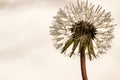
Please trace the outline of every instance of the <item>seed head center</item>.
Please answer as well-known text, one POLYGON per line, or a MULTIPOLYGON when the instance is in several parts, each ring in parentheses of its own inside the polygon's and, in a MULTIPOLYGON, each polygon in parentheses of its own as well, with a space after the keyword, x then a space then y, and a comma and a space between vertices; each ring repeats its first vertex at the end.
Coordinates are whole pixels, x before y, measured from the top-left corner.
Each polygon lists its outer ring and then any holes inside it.
POLYGON ((76 23, 73 25, 72 26, 71 31, 74 38, 79 38, 83 36, 86 36, 92 38, 90 39, 94 39, 96 34, 96 29, 94 25, 88 22, 83 21, 79 21, 81 22, 76 23))

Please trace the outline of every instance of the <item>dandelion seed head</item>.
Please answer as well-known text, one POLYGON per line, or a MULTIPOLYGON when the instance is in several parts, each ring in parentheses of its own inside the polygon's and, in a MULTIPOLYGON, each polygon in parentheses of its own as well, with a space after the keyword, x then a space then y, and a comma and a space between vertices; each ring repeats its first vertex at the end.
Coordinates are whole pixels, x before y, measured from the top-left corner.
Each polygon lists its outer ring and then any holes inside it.
POLYGON ((106 52, 110 47, 111 49, 111 41, 114 37, 113 33, 114 29, 114 26, 116 26, 116 24, 113 24, 113 18, 111 18, 111 12, 106 12, 104 8, 103 10, 102 8, 99 4, 96 8, 92 3, 88 3, 88 1, 85 2, 77 0, 77 4, 74 4, 72 3, 65 6, 64 9, 61 9, 61 7, 54 18, 53 23, 50 28, 50 33, 52 36, 54 43, 53 43, 55 47, 61 51, 61 53, 65 53, 66 55, 70 55, 70 58, 72 55, 76 55, 80 54, 80 52, 83 46, 84 46, 86 50, 85 49, 86 55, 87 53, 90 59, 91 59, 95 57, 100 54, 106 53, 106 52), (77 48, 79 49, 76 49, 77 48))

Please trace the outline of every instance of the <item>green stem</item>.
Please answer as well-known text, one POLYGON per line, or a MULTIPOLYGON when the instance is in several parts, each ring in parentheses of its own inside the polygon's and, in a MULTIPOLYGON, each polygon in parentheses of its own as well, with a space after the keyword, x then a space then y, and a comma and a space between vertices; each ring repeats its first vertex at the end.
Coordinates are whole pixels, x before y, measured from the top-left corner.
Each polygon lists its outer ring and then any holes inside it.
POLYGON ((86 65, 85 52, 85 50, 82 50, 81 53, 80 57, 81 65, 81 71, 83 80, 88 80, 87 76, 86 65))

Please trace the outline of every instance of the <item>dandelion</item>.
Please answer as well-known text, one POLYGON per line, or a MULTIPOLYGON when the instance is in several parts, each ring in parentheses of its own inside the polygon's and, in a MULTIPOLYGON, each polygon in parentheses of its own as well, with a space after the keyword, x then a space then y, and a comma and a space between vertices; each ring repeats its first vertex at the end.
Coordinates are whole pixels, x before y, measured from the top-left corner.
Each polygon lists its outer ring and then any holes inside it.
POLYGON ((111 49, 111 41, 114 37, 113 34, 114 26, 117 24, 113 24, 113 18, 111 18, 111 14, 110 12, 106 12, 104 8, 103 10, 102 8, 99 4, 96 8, 92 3, 88 3, 88 1, 82 2, 84 1, 79 2, 79 0, 77 0, 77 4, 74 4, 72 3, 65 6, 64 9, 62 9, 60 8, 55 17, 54 15, 54 18, 52 26, 50 26, 50 34, 52 35, 54 43, 54 46, 62 52, 60 53, 63 53, 71 57, 74 55, 79 55, 80 57, 81 63, 81 67, 83 80, 88 80, 87 77, 85 62, 85 56, 88 55, 88 58, 91 60, 98 57, 101 54, 106 53, 106 52, 110 47, 111 49))

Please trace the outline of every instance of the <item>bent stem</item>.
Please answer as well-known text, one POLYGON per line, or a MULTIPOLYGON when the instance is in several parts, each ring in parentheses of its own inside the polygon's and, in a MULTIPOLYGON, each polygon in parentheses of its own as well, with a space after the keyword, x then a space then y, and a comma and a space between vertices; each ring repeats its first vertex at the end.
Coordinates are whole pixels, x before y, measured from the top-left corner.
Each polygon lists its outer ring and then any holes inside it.
POLYGON ((85 50, 82 50, 81 53, 80 57, 81 65, 81 71, 83 80, 88 80, 86 68, 86 63, 85 54, 85 50))

